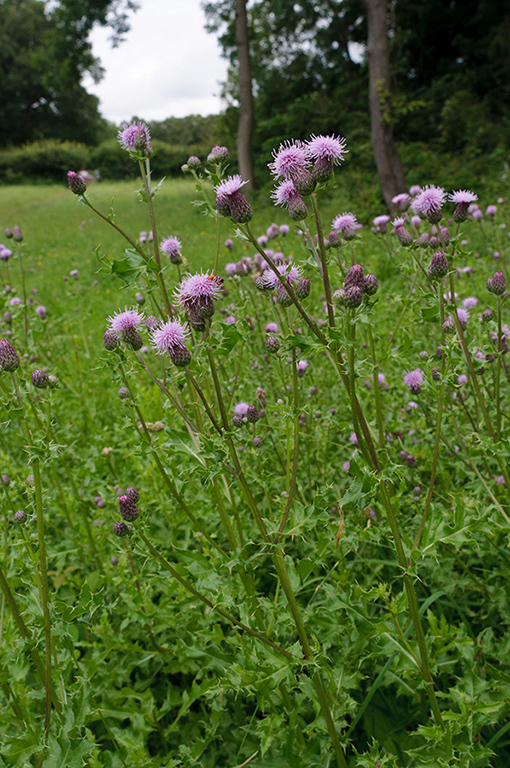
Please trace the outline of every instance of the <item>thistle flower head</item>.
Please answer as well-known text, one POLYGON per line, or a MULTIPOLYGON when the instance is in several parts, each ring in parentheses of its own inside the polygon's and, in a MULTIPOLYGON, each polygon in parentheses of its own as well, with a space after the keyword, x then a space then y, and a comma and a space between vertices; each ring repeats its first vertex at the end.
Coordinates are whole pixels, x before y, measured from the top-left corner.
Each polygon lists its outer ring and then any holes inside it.
POLYGON ((125 309, 123 312, 116 313, 111 317, 108 318, 111 330, 118 334, 124 341, 130 340, 133 332, 137 330, 143 320, 143 314, 136 308, 125 309))
POLYGON ((427 185, 418 195, 413 202, 413 210, 421 216, 428 219, 431 223, 437 223, 442 217, 441 209, 445 200, 445 193, 444 189, 433 185, 427 185))
POLYGON ((68 185, 70 190, 75 194, 80 196, 86 193, 87 186, 85 181, 81 175, 73 171, 68 171, 67 176, 68 185))
POLYGON ((185 347, 185 342, 189 335, 189 330, 178 320, 171 320, 152 330, 151 337, 152 345, 158 354, 172 353, 185 347))
POLYGON ((478 196, 474 193, 468 190, 457 190, 459 191, 454 191, 448 195, 448 200, 456 204, 466 204, 468 205, 478 200, 478 196))
POLYGON ((288 205, 293 202, 296 198, 300 197, 292 180, 291 179, 287 179, 282 182, 271 192, 271 196, 277 205, 288 205))
MULTIPOLYGON (((293 284, 300 280, 302 275, 300 267, 293 265, 281 264, 277 266, 277 270, 281 276, 286 278, 287 284, 293 284)), ((272 270, 268 269, 262 274, 262 281, 266 287, 272 289, 278 287, 281 283, 278 277, 272 270)))
POLYGON ((150 132, 148 126, 144 123, 135 121, 118 131, 118 140, 122 147, 127 150, 130 154, 137 155, 144 157, 148 157, 153 154, 153 150, 150 139, 150 132))
POLYGON ((355 237, 358 230, 361 229, 362 224, 359 224, 355 215, 349 212, 344 212, 333 219, 332 224, 332 228, 342 234, 345 239, 351 239, 355 237))
POLYGON ((392 203, 397 206, 399 210, 405 210, 411 202, 411 196, 407 193, 400 193, 392 198, 392 203))
POLYGON ((172 262, 175 257, 180 257, 180 252, 182 247, 182 243, 176 236, 171 236, 161 241, 160 245, 160 249, 163 253, 169 257, 172 262))
POLYGON ((229 151, 227 147, 215 145, 211 150, 207 157, 207 161, 211 163, 218 164, 223 162, 228 159, 229 155, 229 151))
POLYGON ((312 135, 309 142, 305 146, 306 155, 314 160, 325 160, 337 164, 341 162, 348 151, 346 148, 346 142, 344 138, 334 136, 312 135))
POLYGON ((418 368, 404 375, 403 380, 404 384, 408 386, 410 390, 413 394, 417 394, 421 391, 421 387, 424 379, 424 375, 422 369, 418 368))
POLYGON ((248 183, 247 181, 243 180, 239 174, 230 176, 215 187, 216 196, 229 197, 239 192, 244 185, 248 183))
POLYGON ((253 214, 252 208, 240 190, 247 182, 238 174, 227 178, 215 187, 216 197, 216 208, 221 215, 231 217, 236 223, 247 223, 252 218, 253 214))
POLYGON ((308 165, 307 150, 305 144, 300 141, 286 141, 279 146, 278 150, 273 150, 273 162, 269 163, 268 166, 271 172, 275 177, 292 178, 294 175, 306 170, 308 165))
POLYGON ((187 274, 175 292, 176 299, 180 305, 188 311, 197 311, 203 305, 212 303, 219 296, 223 282, 222 278, 213 274, 200 272, 195 274, 187 274))

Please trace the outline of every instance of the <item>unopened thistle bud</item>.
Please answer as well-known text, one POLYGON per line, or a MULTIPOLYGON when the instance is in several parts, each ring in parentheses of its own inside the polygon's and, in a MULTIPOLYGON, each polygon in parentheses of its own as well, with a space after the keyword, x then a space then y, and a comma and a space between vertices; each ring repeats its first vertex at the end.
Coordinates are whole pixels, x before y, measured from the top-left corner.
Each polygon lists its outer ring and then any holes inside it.
POLYGON ((132 527, 123 521, 116 521, 113 526, 113 533, 119 537, 126 537, 132 533, 132 527))
POLYGON ((120 514, 123 519, 128 522, 132 522, 137 519, 139 515, 139 511, 136 502, 127 495, 125 494, 120 496, 118 500, 119 504, 120 514))
POLYGON ((444 277, 448 274, 449 267, 449 263, 445 255, 442 251, 437 251, 433 256, 429 267, 428 274, 431 279, 440 279, 444 277))
POLYGON ((345 277, 343 285, 343 289, 347 289, 353 286, 357 286, 363 289, 364 279, 364 272, 362 266, 357 264, 349 268, 345 277))
POLYGON ((251 423, 256 423, 259 419, 260 418, 259 413, 256 407, 252 405, 250 405, 247 410, 246 415, 247 421, 251 423))
POLYGON ((118 345, 120 340, 116 332, 112 329, 108 329, 104 334, 103 338, 103 342, 105 349, 109 351, 113 351, 118 345))
POLYGON ((84 195, 86 191, 87 186, 83 178, 77 173, 73 171, 68 171, 67 175, 67 179, 69 188, 73 194, 80 196, 84 195))
POLYGON ((280 348, 280 343, 279 339, 275 336, 268 336, 265 341, 265 348, 268 353, 277 353, 280 348))
POLYGON ((201 162, 199 158, 195 156, 190 156, 187 161, 187 165, 190 170, 197 170, 201 167, 201 162))
POLYGON ((126 400, 130 398, 130 392, 128 388, 123 386, 119 388, 117 393, 119 398, 122 400, 126 400))
POLYGON ((293 302, 291 297, 284 286, 280 282, 277 286, 276 299, 277 303, 281 306, 287 307, 291 306, 293 302))
POLYGON ((136 503, 138 503, 139 499, 139 493, 137 489, 131 486, 126 488, 125 493, 124 495, 131 499, 136 503))
POLYGON ((192 352, 185 346, 177 347, 173 349, 169 352, 172 363, 177 367, 183 367, 188 366, 192 359, 192 352))
POLYGON ((14 226, 13 231, 13 237, 14 241, 18 242, 22 242, 23 240, 23 235, 19 226, 14 226))
POLYGON ((49 387, 49 378, 47 374, 44 370, 40 369, 35 369, 31 375, 31 382, 36 388, 43 389, 49 387))
POLYGON ((0 369, 10 372, 16 371, 20 364, 19 356, 11 343, 4 339, 0 339, 0 369))
POLYGON ((357 285, 353 285, 345 290, 344 299, 344 305, 351 308, 355 308, 361 305, 363 301, 363 292, 362 288, 357 285))
POLYGON ((480 317, 480 321, 484 324, 488 323, 489 322, 493 319, 494 315, 493 311, 491 309, 487 309, 482 312, 482 313, 480 317))
POLYGON ((506 282, 505 277, 502 271, 497 270, 491 280, 491 291, 496 295, 501 295, 505 292, 506 288, 506 282))
POLYGON ((410 246, 413 242, 413 236, 409 231, 404 225, 405 218, 399 217, 392 222, 395 228, 395 231, 400 244, 406 247, 410 246))
POLYGON ((135 351, 140 350, 143 345, 143 340, 136 328, 126 328, 123 333, 123 339, 127 345, 131 347, 135 351))
POLYGON ((365 276, 363 284, 363 291, 368 295, 375 295, 378 289, 378 282, 377 278, 374 274, 370 273, 365 276))
POLYGON ((296 285, 294 289, 296 296, 300 299, 304 299, 308 297, 310 293, 310 280, 307 278, 302 278, 296 285))
POLYGON ((412 468, 416 467, 417 464, 417 460, 415 456, 411 454, 408 454, 405 460, 408 467, 412 468))
POLYGON ((453 319, 449 317, 447 318, 446 318, 442 325, 442 328, 445 335, 452 335, 455 331, 455 323, 453 319))
POLYGON ((25 511, 23 510, 17 510, 14 514, 13 518, 15 523, 20 524, 25 523, 27 519, 27 515, 25 511))

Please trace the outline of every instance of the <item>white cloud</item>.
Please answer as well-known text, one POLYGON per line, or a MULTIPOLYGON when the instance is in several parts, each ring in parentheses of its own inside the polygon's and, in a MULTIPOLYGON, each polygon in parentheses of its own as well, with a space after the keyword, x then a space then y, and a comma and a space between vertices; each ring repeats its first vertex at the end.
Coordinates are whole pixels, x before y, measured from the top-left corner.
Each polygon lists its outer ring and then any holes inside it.
POLYGON ((102 27, 92 33, 93 53, 100 58, 106 73, 102 81, 96 85, 89 79, 83 82, 88 91, 99 97, 101 114, 117 124, 134 116, 147 120, 161 120, 171 116, 181 117, 191 114, 216 114, 221 111, 220 84, 226 77, 227 63, 220 55, 220 50, 215 35, 204 30, 205 16, 200 6, 200 0, 141 0, 140 9, 131 16, 131 28, 124 43, 113 50, 108 39, 110 32, 102 27))

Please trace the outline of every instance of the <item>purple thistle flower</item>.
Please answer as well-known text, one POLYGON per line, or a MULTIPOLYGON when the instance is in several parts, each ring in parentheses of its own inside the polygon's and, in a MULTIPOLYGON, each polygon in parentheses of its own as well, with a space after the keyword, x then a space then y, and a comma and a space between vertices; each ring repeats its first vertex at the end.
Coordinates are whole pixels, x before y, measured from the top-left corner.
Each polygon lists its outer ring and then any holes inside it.
MULTIPOLYGON (((285 278, 288 285, 298 282, 301 278, 301 271, 300 267, 293 265, 282 264, 277 266, 277 270, 280 275, 285 278)), ((262 274, 262 280, 265 286, 271 289, 277 288, 282 283, 277 276, 272 270, 268 269, 262 274)))
POLYGON ((229 238, 227 238, 224 243, 225 247, 226 247, 230 250, 232 250, 233 246, 233 240, 229 238))
POLYGON ((305 150, 307 156, 314 160, 313 175, 318 182, 327 182, 332 175, 333 165, 338 164, 343 160, 347 151, 345 147, 345 139, 332 136, 316 136, 312 135, 310 140, 307 144, 305 150))
POLYGON ((308 362, 304 359, 299 361, 296 364, 297 373, 298 377, 303 377, 308 366, 308 362))
POLYGON ((411 196, 407 193, 400 193, 393 197, 391 202, 398 207, 399 211, 404 211, 409 205, 411 201, 411 196))
POLYGON ((126 149, 131 154, 135 156, 148 157, 153 154, 153 150, 150 139, 150 132, 148 126, 142 122, 133 122, 117 132, 118 140, 122 147, 126 149))
POLYGON ((418 195, 413 202, 413 210, 423 218, 427 218, 432 223, 436 223, 440 221, 442 217, 441 209, 445 200, 445 193, 444 189, 433 185, 427 185, 418 195))
POLYGON ((297 190, 294 183, 291 179, 285 179, 270 195, 277 205, 287 206, 289 214, 293 220, 298 221, 305 219, 308 214, 308 210, 305 202, 297 190))
POLYGON ((14 241, 18 242, 22 242, 23 240, 23 235, 21 230, 19 226, 15 225, 13 229, 13 237, 14 241))
POLYGON ((190 315, 200 316, 201 318, 213 316, 214 311, 214 301, 219 296, 223 282, 222 278, 208 272, 202 273, 187 274, 179 286, 175 291, 175 295, 178 302, 190 315))
POLYGON ((469 317, 469 311, 465 309, 461 308, 457 308, 457 314, 461 327, 463 330, 466 328, 469 317))
POLYGON ((186 348, 185 340, 189 337, 189 330, 182 324, 180 320, 170 320, 153 330, 151 336, 152 345, 156 350, 158 354, 163 354, 168 353, 171 355, 186 348))
POLYGON ((10 306, 15 306, 22 305, 23 303, 22 299, 19 297, 14 297, 9 301, 10 306))
POLYGON ((220 214, 231 218, 237 223, 246 223, 252 219, 253 212, 251 207, 240 190, 248 182, 243 180, 241 176, 237 174, 228 178, 215 187, 216 197, 216 208, 220 214))
POLYGON ((469 310, 475 308, 478 304, 479 303, 477 298, 475 297, 466 297, 468 298, 464 299, 462 303, 464 308, 469 310))
POLYGON ((105 504, 105 503, 102 497, 100 496, 95 496, 93 500, 95 505, 99 508, 101 509, 104 508, 105 504))
POLYGON ((125 308, 124 312, 119 312, 108 318, 111 330, 112 330, 121 337, 123 341, 131 346, 135 349, 139 349, 143 343, 139 334, 138 329, 143 320, 143 313, 141 313, 135 308, 129 309, 125 308))
POLYGON ((488 205, 486 209, 486 215, 492 218, 494 217, 498 210, 496 205, 488 205))
POLYGON ((278 150, 273 150, 273 162, 269 163, 268 166, 272 174, 277 178, 291 178, 298 173, 307 170, 308 163, 307 150, 305 144, 300 141, 286 141, 279 146, 278 150))
POLYGON ((289 225, 285 224, 281 224, 279 228, 280 234, 285 237, 290 231, 290 229, 289 225))
POLYGON ((279 228, 277 224, 275 223, 271 223, 267 229, 266 232, 267 237, 271 239, 277 237, 279 233, 279 228))
POLYGON ((378 233, 384 234, 387 230, 387 225, 390 220, 390 215, 384 214, 375 217, 372 222, 378 233))
POLYGON ((267 333, 273 334, 278 333, 278 327, 276 323, 274 322, 268 322, 265 326, 264 330, 267 333))
POLYGON ((242 401, 235 405, 234 410, 234 415, 242 418, 247 416, 248 411, 249 407, 250 407, 248 403, 242 401))
POLYGON ((420 394, 422 383, 423 385, 424 375, 422 369, 418 368, 404 375, 403 379, 403 383, 408 386, 412 394, 420 394))
POLYGON ((346 240, 350 240, 355 238, 358 230, 361 229, 362 225, 358 223, 355 215, 349 212, 345 212, 335 217, 332 223, 332 228, 341 233, 346 240))
POLYGON ((404 217, 396 217, 392 222, 398 239, 401 245, 407 247, 411 245, 413 241, 413 236, 405 226, 406 221, 404 217))
POLYGON ((452 202, 456 204, 452 217, 455 222, 462 222, 468 219, 468 207, 478 199, 477 195, 468 190, 458 190, 449 194, 448 199, 452 202))
POLYGON ((0 475, 1 480, 4 485, 7 486, 10 484, 10 478, 7 474, 4 474, 0 475))
POLYGON ((176 264, 180 264, 182 261, 182 256, 180 252, 182 247, 182 243, 177 237, 171 236, 161 241, 160 245, 160 249, 163 253, 169 257, 171 263, 176 264))

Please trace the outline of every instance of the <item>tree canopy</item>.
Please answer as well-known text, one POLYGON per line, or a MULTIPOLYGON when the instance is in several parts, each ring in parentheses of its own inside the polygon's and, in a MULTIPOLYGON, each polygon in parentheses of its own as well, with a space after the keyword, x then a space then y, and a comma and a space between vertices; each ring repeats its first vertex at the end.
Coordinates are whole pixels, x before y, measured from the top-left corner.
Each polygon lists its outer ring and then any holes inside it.
MULTIPOLYGON (((496 143, 510 141, 510 9, 506 0, 429 0, 424 4, 411 0, 391 0, 387 4, 387 21, 391 67, 392 99, 390 114, 397 139, 423 141, 454 149, 470 146, 484 152, 496 143)), ((367 100, 368 77, 366 56, 367 28, 365 8, 360 0, 254 0, 249 5, 250 37, 257 122, 256 143, 263 151, 279 137, 304 136, 312 132, 337 131, 362 144, 368 137, 369 127, 367 100)), ((224 91, 232 110, 236 109, 236 68, 232 12, 233 0, 212 0, 204 4, 210 30, 217 33, 225 54, 231 61, 230 75, 224 91)))
POLYGON ((112 43, 117 44, 127 30, 128 13, 137 7, 131 0, 62 0, 52 4, 37 0, 4 0, 0 5, 0 73, 2 84, 0 91, 0 144, 4 146, 22 144, 26 142, 50 137, 94 143, 98 140, 103 122, 98 110, 98 99, 87 92, 81 84, 84 75, 88 73, 97 81, 103 75, 99 62, 93 55, 88 36, 94 24, 109 25, 112 29, 112 43))

